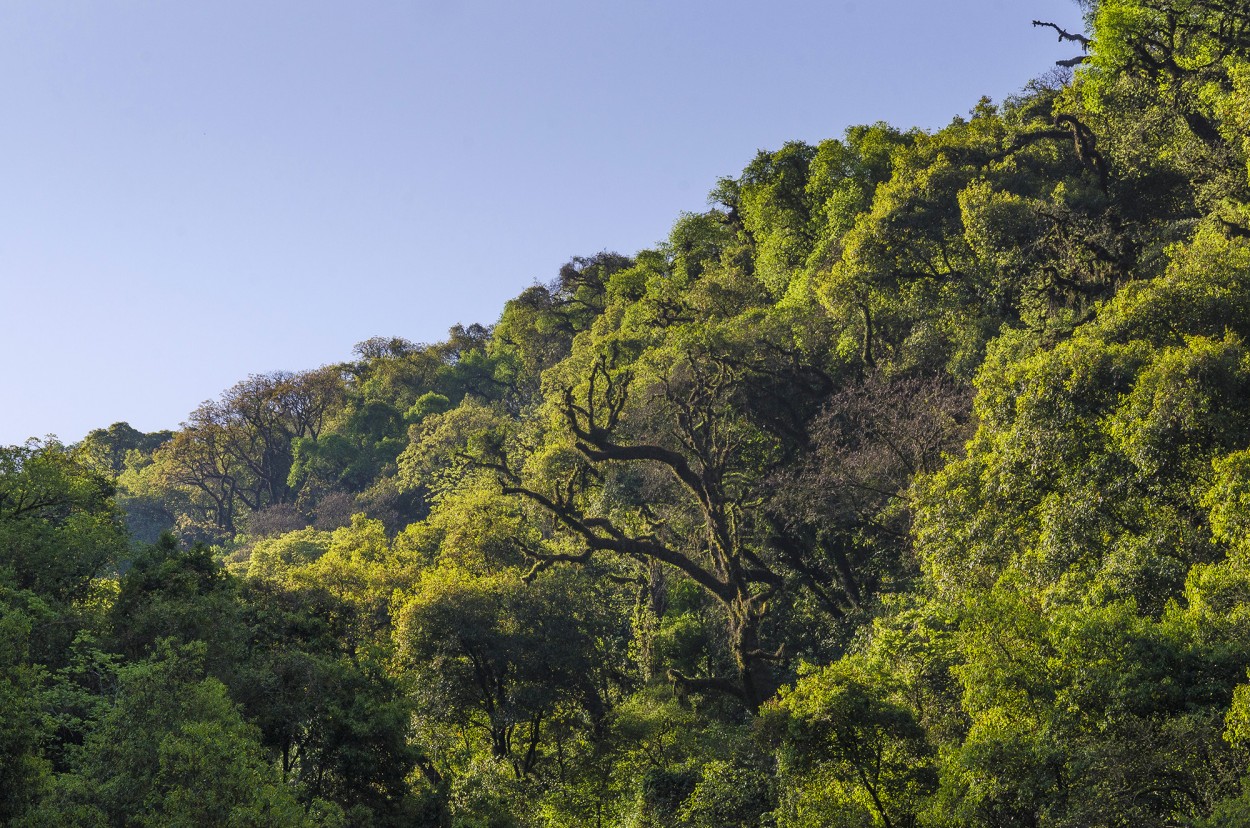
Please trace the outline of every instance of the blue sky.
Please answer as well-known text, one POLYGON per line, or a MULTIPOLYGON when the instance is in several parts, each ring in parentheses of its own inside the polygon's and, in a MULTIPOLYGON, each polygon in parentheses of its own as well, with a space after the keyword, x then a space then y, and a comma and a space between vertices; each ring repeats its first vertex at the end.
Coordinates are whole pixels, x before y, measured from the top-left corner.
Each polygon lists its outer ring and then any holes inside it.
POLYGON ((985 95, 1001 100, 1075 50, 1029 24, 1035 16, 1080 28, 1079 10, 1071 0, 904 0, 588 2, 123 2, 11 0, 0 5, 0 339, 7 369, 0 415, 0 445, 52 433, 69 442, 120 419, 144 430, 176 427, 196 405, 251 373, 309 368, 350 358, 353 344, 376 334, 435 342, 456 322, 494 322, 506 300, 536 280, 550 280, 568 258, 607 249, 630 253, 661 240, 681 211, 701 210, 717 177, 737 174, 758 149, 839 136, 848 125, 884 120, 901 127, 939 128, 985 95))

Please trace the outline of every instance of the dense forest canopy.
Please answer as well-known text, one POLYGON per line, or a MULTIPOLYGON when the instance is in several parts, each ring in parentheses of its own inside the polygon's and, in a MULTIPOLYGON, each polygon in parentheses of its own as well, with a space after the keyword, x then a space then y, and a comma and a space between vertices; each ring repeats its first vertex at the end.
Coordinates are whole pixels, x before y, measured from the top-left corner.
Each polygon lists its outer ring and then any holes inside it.
POLYGON ((715 182, 707 212, 681 215, 656 249, 577 257, 509 302, 494 326, 456 325, 439 344, 377 336, 341 365, 249 377, 199 406, 177 431, 145 434, 119 422, 72 445, 36 440, 0 453, 0 825, 649 826, 1206 826, 1250 824, 1250 7, 1226 0, 1106 0, 1086 4, 1083 33, 1038 21, 1073 46, 1074 58, 999 105, 986 100, 936 133, 865 124, 827 141, 760 152, 739 175, 715 182))

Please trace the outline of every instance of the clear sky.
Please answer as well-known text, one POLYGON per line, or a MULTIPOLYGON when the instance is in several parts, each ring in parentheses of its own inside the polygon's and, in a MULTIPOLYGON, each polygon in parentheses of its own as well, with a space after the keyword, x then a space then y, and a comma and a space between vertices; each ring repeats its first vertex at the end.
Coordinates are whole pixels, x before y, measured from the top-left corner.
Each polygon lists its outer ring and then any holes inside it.
POLYGON ((536 280, 549 281, 568 258, 607 249, 629 254, 660 241, 680 212, 702 210, 717 177, 738 174, 758 149, 839 136, 848 125, 877 121, 934 129, 972 108, 982 94, 999 101, 1076 50, 1029 23, 1036 16, 1080 29, 1079 9, 1071 0, 768 0, 534 0, 363 2, 6 0, 0 7, 0 340, 5 371, 0 399, 0 445, 52 433, 69 442, 120 419, 146 431, 176 427, 196 405, 251 373, 303 369, 350 358, 353 344, 376 334, 436 342, 454 322, 494 322, 506 300, 536 280))

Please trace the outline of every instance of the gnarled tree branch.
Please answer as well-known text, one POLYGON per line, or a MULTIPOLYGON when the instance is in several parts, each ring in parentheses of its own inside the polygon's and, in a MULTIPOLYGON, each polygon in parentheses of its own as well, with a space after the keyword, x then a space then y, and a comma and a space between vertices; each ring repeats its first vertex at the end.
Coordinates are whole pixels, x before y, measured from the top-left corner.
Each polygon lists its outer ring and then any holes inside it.
POLYGON ((1091 44, 1091 39, 1083 35, 1069 32, 1052 22, 1036 20, 1032 20, 1032 25, 1036 27, 1049 28, 1053 29, 1058 33, 1058 42, 1075 42, 1080 43, 1083 48, 1087 50, 1091 44))

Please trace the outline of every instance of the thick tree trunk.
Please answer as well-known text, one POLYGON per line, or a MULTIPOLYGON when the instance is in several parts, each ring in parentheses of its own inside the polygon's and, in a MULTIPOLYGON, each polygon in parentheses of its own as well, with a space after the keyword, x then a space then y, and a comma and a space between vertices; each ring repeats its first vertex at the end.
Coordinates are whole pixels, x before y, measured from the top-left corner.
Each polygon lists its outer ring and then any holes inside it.
POLYGON ((761 651, 759 629, 762 619, 756 608, 748 601, 739 601, 730 607, 731 629, 731 648, 735 661, 743 699, 752 712, 758 711, 765 701, 772 696, 776 688, 769 657, 761 651))

